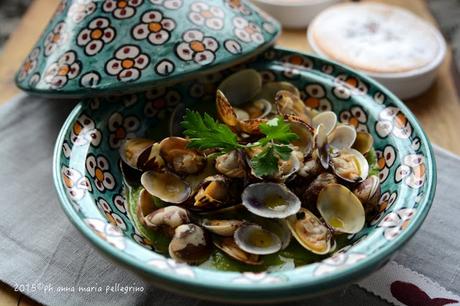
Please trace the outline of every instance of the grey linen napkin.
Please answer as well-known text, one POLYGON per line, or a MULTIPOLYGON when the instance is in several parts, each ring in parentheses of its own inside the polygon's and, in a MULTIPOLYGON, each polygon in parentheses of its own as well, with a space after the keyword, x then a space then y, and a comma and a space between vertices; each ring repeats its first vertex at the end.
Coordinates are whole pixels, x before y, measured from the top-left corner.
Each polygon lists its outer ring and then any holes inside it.
MULTIPOLYGON (((155 288, 132 273, 113 264, 94 249, 69 222, 60 207, 52 182, 52 151, 57 134, 66 117, 76 102, 55 100, 19 95, 0 109, 0 280, 23 291, 27 295, 42 303, 52 305, 214 305, 215 303, 184 297, 155 288), (78 287, 102 287, 102 292, 77 292, 78 287), (131 286, 143 291, 124 293, 115 286, 131 286), (114 286, 116 292, 105 293, 107 286, 114 286)), ((459 295, 460 281, 460 263, 458 257, 460 241, 460 189, 458 176, 460 172, 460 158, 441 149, 435 148, 438 167, 438 190, 431 212, 419 232, 394 258, 397 262, 434 280, 447 289, 459 295)), ((386 302, 355 285, 315 299, 299 301, 288 305, 388 305, 386 302)))

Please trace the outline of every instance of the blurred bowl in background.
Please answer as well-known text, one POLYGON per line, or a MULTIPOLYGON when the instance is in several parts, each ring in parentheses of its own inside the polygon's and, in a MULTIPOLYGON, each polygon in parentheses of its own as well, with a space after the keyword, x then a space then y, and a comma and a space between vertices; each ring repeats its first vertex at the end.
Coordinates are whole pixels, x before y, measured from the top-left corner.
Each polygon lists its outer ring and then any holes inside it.
POLYGON ((408 99, 419 95, 428 89, 436 79, 438 69, 446 55, 446 43, 441 33, 433 26, 409 11, 396 6, 368 2, 366 3, 348 3, 333 6, 320 13, 311 23, 307 33, 308 42, 315 53, 324 57, 349 66, 372 77, 391 90, 401 99, 408 99))
POLYGON ((322 11, 330 6, 341 2, 341 0, 251 0, 253 3, 266 12, 277 19, 285 28, 306 28, 313 18, 322 11))

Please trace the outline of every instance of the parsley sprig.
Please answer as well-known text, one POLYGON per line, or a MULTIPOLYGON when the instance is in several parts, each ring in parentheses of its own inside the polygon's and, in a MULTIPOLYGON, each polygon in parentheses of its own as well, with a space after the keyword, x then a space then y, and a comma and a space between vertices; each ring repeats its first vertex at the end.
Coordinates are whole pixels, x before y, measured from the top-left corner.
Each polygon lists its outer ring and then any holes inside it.
POLYGON ((227 125, 218 122, 205 112, 202 117, 199 112, 187 110, 181 125, 185 129, 184 134, 189 137, 191 141, 189 145, 190 147, 202 150, 206 149, 215 148, 219 149, 225 152, 228 152, 240 148, 245 147, 237 142, 237 137, 227 125))
POLYGON ((202 150, 214 148, 219 150, 224 153, 237 149, 260 147, 262 151, 254 156, 250 161, 256 175, 261 177, 275 174, 278 170, 278 160, 289 160, 292 150, 288 145, 292 142, 298 139, 298 135, 292 132, 289 125, 284 121, 282 117, 276 117, 266 122, 259 125, 259 129, 264 136, 256 142, 251 144, 243 145, 239 143, 237 137, 227 125, 218 122, 205 112, 203 115, 195 111, 187 110, 181 125, 185 129, 184 134, 190 138, 190 142, 189 147, 202 150))

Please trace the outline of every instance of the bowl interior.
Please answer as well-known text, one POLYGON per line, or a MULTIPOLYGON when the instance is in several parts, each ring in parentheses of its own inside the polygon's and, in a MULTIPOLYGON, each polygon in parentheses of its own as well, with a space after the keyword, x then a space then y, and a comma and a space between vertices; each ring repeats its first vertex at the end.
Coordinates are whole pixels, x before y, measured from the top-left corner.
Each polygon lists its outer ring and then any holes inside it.
MULTIPOLYGON (((82 101, 71 114, 64 126, 56 146, 55 159, 55 182, 65 211, 81 231, 104 252, 147 276, 167 283, 186 284, 193 288, 210 287, 217 289, 206 294, 217 295, 220 290, 233 290, 245 296, 255 296, 259 290, 274 287, 267 295, 279 294, 280 290, 288 291, 300 286, 304 287, 302 294, 310 293, 315 286, 331 287, 360 276, 366 271, 374 269, 409 238, 415 232, 428 212, 434 192, 435 171, 429 143, 414 117, 400 101, 373 81, 328 61, 282 49, 271 49, 246 64, 191 81, 186 81, 167 88, 157 88, 146 92, 120 97, 99 98, 82 101), (152 251, 144 238, 134 228, 127 209, 119 163, 118 148, 122 139, 134 136, 146 136, 158 139, 167 135, 167 121, 172 110, 180 103, 206 110, 214 109, 215 86, 226 76, 243 67, 251 67, 261 72, 265 81, 284 80, 291 82, 298 87, 306 104, 314 108, 334 111, 343 123, 354 125, 359 130, 369 131, 374 136, 382 185, 382 194, 379 206, 380 214, 358 234, 348 236, 350 245, 339 251, 331 258, 292 270, 266 273, 244 273, 215 271, 179 264, 152 251)), ((299 295, 298 291, 291 296, 299 295)))

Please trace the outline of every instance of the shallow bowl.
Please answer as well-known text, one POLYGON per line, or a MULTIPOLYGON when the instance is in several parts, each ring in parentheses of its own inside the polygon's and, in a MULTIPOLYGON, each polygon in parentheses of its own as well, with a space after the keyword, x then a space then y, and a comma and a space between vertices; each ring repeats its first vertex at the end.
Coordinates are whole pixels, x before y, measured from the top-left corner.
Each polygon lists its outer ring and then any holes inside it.
POLYGON ((356 281, 382 266, 418 229, 428 213, 435 191, 436 175, 434 159, 429 141, 413 115, 394 95, 371 79, 329 61, 309 55, 282 49, 270 49, 246 64, 190 81, 184 81, 173 86, 132 95, 84 100, 70 114, 59 135, 54 154, 54 181, 62 206, 70 220, 95 247, 118 263, 151 281, 154 285, 192 296, 216 300, 253 302, 289 300, 319 294, 356 281), (286 80, 298 86, 307 105, 323 110, 332 109, 342 122, 354 125, 359 130, 367 130, 374 136, 383 193, 379 205, 380 213, 360 233, 348 236, 349 245, 325 260, 288 271, 256 273, 222 272, 177 263, 150 250, 146 240, 134 229, 126 204, 119 165, 118 148, 123 137, 144 136, 157 138, 166 135, 167 124, 161 124, 178 103, 192 104, 213 108, 216 84, 224 77, 243 67, 251 67, 261 72, 265 80, 286 80))

